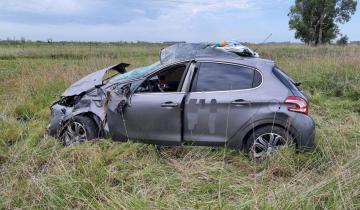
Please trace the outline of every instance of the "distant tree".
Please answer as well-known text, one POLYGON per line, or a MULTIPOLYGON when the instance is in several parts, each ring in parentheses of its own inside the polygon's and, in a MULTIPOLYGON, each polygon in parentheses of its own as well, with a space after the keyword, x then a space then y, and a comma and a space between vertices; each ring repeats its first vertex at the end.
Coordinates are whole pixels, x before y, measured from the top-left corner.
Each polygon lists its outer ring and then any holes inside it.
POLYGON ((307 44, 317 45, 320 44, 325 44, 329 43, 337 37, 340 32, 337 24, 343 24, 349 21, 351 17, 356 11, 357 1, 355 0, 295 0, 295 4, 291 7, 288 15, 290 18, 289 22, 289 26, 291 30, 295 30, 295 38, 299 39, 307 44))
POLYGON ((336 44, 339 45, 343 45, 343 46, 348 44, 349 40, 349 38, 345 35, 343 36, 342 36, 337 40, 336 44))

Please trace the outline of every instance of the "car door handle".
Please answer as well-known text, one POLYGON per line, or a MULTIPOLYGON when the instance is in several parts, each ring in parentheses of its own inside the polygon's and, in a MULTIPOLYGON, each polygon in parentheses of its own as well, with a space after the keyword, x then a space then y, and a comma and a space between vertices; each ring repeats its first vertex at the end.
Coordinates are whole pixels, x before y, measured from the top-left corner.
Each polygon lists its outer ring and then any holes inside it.
POLYGON ((250 102, 243 99, 238 99, 233 101, 232 100, 231 105, 238 106, 248 105, 250 102))
POLYGON ((161 107, 166 107, 170 108, 173 107, 177 107, 178 105, 178 103, 176 103, 169 101, 170 102, 165 102, 161 104, 161 107))

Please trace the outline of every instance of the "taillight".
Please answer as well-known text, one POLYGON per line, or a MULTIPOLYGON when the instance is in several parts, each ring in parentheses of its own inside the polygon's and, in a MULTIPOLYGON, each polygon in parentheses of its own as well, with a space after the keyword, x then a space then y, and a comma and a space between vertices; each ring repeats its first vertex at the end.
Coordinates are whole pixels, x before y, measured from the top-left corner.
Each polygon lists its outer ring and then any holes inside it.
POLYGON ((290 105, 288 109, 290 111, 301 113, 308 115, 309 110, 309 106, 307 102, 307 101, 302 98, 294 96, 290 96, 285 99, 284 103, 290 105))

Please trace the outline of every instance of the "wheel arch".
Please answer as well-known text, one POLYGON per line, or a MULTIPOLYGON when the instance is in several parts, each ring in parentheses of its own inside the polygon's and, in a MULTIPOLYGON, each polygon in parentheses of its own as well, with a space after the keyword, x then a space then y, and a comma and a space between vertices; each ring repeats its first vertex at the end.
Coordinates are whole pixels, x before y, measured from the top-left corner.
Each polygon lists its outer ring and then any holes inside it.
MULTIPOLYGON (((263 127, 270 126, 276 126, 285 129, 289 134, 293 139, 294 137, 294 143, 297 143, 295 137, 291 128, 289 124, 289 126, 284 125, 283 123, 275 122, 264 122, 266 123, 259 124, 253 127, 252 129, 248 130, 246 134, 244 135, 242 139, 243 145, 247 145, 249 138, 254 132, 255 131, 263 127)), ((245 147, 241 148, 244 149, 244 148, 245 147)))
POLYGON ((99 117, 96 113, 89 111, 90 112, 86 112, 75 115, 76 116, 83 116, 88 117, 94 120, 94 121, 97 125, 100 128, 98 129, 102 129, 103 125, 102 126, 103 122, 101 120, 100 115, 99 117))
POLYGON ((62 125, 66 124, 68 122, 72 119, 77 116, 82 116, 91 118, 95 123, 98 127, 100 131, 101 136, 104 136, 104 131, 103 126, 104 128, 104 122, 102 121, 100 116, 99 116, 95 113, 91 111, 86 111, 88 112, 75 113, 77 114, 72 115, 62 122, 62 125))
POLYGON ((245 126, 244 126, 238 130, 236 134, 229 139, 228 145, 232 148, 244 150, 246 144, 249 137, 255 130, 265 126, 278 126, 288 131, 290 136, 294 138, 294 143, 298 144, 296 137, 295 138, 297 132, 291 125, 289 122, 289 117, 284 115, 285 116, 277 116, 275 119, 274 117, 270 118, 262 118, 264 119, 257 120, 250 122, 245 126))

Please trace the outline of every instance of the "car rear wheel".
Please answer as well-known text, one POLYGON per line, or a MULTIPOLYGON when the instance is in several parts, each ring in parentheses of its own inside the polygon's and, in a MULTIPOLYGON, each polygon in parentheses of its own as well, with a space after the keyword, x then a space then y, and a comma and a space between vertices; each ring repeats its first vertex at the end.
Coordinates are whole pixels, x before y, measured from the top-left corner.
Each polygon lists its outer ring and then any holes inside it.
POLYGON ((252 135, 251 134, 247 140, 246 149, 250 157, 255 160, 263 160, 269 157, 283 146, 289 143, 293 142, 290 134, 283 128, 276 126, 269 125, 269 126, 260 127, 254 131, 252 135))
POLYGON ((63 142, 65 146, 67 146, 73 144, 77 144, 94 139, 99 137, 99 129, 94 120, 88 117, 84 116, 75 116, 64 125, 64 129, 62 137, 63 142))

